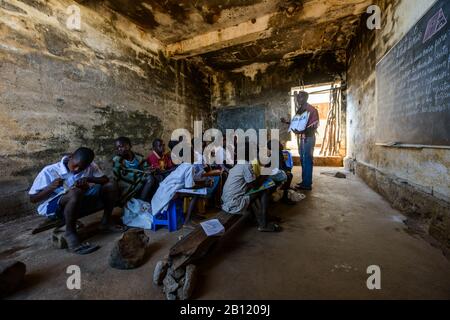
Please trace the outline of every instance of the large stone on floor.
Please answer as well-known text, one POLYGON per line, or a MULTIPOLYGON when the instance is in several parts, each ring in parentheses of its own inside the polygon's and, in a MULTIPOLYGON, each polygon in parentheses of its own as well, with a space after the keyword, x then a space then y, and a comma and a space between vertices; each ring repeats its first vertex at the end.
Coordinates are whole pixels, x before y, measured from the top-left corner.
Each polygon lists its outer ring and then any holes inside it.
POLYGON ((143 229, 130 229, 124 233, 121 239, 117 241, 112 251, 109 259, 109 263, 111 267, 119 269, 131 269, 136 268, 142 265, 146 257, 147 250, 149 239, 145 233, 143 229))
POLYGON ((166 295, 166 300, 176 300, 177 296, 173 293, 171 293, 167 292, 166 295))
POLYGON ((173 278, 178 281, 185 275, 185 269, 183 268, 179 268, 175 270, 171 270, 171 272, 170 272, 173 278))
POLYGON ((0 298, 3 298, 12 293, 18 288, 23 281, 26 272, 26 268, 25 264, 19 261, 7 260, 3 260, 5 261, 0 261, 0 298))
POLYGON ((176 292, 179 287, 179 285, 175 279, 169 274, 167 274, 163 281, 164 288, 163 289, 166 294, 168 293, 172 293, 176 292))
POLYGON ((165 277, 167 273, 168 267, 169 269, 169 264, 167 260, 160 260, 162 261, 158 261, 157 265, 155 267, 153 275, 153 283, 158 286, 162 284, 163 280, 165 277))
POLYGON ((334 176, 337 178, 344 179, 346 179, 347 175, 346 177, 346 174, 338 171, 339 172, 336 172, 334 176))
POLYGON ((186 267, 185 277, 183 279, 183 285, 177 293, 180 300, 185 300, 190 299, 194 290, 196 282, 197 274, 197 270, 196 266, 191 264, 186 267))

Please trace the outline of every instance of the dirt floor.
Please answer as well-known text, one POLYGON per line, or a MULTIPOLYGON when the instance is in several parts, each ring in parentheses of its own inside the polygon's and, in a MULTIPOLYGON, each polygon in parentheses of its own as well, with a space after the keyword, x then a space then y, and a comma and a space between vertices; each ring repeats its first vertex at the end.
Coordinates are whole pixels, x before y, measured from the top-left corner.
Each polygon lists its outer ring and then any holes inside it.
MULTIPOLYGON (((327 168, 318 168, 315 173, 314 191, 307 193, 307 198, 295 206, 276 204, 272 207, 272 212, 284 218, 284 231, 278 234, 259 233, 251 220, 246 221, 236 228, 224 243, 216 248, 210 257, 200 265, 200 277, 194 299, 418 299, 450 299, 450 262, 441 251, 408 229, 404 222, 406 218, 370 189, 357 177, 349 175, 347 179, 339 179, 319 173, 337 169, 327 168), (367 277, 366 268, 371 265, 378 265, 381 269, 381 290, 368 290, 366 284, 367 277)), ((99 235, 89 240, 102 246, 100 250, 88 256, 72 255, 63 250, 53 249, 50 239, 51 230, 33 236, 29 233, 40 219, 33 217, 0 226, 0 259, 9 258, 23 261, 27 266, 26 284, 11 299, 165 299, 160 289, 152 284, 152 274, 155 263, 166 254, 169 248, 186 229, 170 234, 166 231, 148 232, 151 239, 151 254, 146 264, 137 269, 124 271, 112 269, 108 264, 108 257, 114 242, 121 235, 99 235), (70 265, 78 265, 81 269, 81 290, 68 290, 66 286, 66 268, 70 265)), ((296 183, 300 169, 296 168, 296 183)))

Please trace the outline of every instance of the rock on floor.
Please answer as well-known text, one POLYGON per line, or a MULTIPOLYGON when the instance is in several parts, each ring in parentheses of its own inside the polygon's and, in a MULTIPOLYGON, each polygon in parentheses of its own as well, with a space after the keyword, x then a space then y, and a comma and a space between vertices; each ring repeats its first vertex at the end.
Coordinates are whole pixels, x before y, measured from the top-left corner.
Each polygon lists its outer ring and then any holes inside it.
POLYGON ((184 277, 185 273, 186 272, 184 268, 179 268, 173 271, 171 269, 171 274, 176 281, 177 279, 177 281, 184 277))
POLYGON ((109 260, 109 263, 111 267, 119 269, 132 269, 141 266, 144 262, 146 255, 149 238, 148 238, 143 229, 130 229, 124 233, 121 239, 117 242, 112 250, 109 260))
POLYGON ((163 289, 166 294, 168 293, 172 293, 176 292, 179 287, 179 285, 175 279, 170 275, 172 274, 167 274, 163 281, 163 285, 164 285, 163 289))
POLYGON ((0 261, 0 298, 6 297, 8 295, 14 292, 20 285, 23 281, 26 271, 26 265, 20 261, 6 260, 4 261, 0 261))
POLYGON ((196 281, 196 273, 197 269, 195 265, 189 265, 186 267, 186 271, 184 279, 184 284, 182 288, 181 295, 179 295, 179 299, 182 300, 186 300, 190 298, 191 297, 195 287, 196 281))
POLYGON ((185 268, 179 268, 175 270, 168 266, 168 262, 164 260, 158 262, 154 272, 153 279, 155 284, 161 285, 161 279, 164 278, 162 281, 163 289, 167 300, 185 300, 189 299, 192 295, 196 282, 196 275, 197 269, 195 265, 189 265, 185 268))
POLYGON ((153 275, 153 283, 156 285, 162 285, 164 279, 167 273, 168 267, 169 269, 169 264, 167 260, 160 260, 162 261, 158 261, 157 265, 155 267, 153 275))
POLYGON ((347 177, 345 173, 340 172, 336 172, 336 174, 334 176, 337 178, 345 179, 347 177))

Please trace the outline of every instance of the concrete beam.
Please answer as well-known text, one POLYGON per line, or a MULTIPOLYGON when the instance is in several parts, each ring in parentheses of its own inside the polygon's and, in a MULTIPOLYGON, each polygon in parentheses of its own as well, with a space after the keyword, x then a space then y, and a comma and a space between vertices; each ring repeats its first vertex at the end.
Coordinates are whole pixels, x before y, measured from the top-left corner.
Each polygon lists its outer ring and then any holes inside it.
POLYGON ((228 47, 235 45, 254 41, 258 39, 270 37, 272 30, 269 26, 269 20, 275 14, 269 14, 264 16, 244 22, 234 26, 219 30, 213 31, 203 34, 195 36, 191 38, 167 45, 166 50, 168 55, 174 58, 184 58, 219 50, 228 47))

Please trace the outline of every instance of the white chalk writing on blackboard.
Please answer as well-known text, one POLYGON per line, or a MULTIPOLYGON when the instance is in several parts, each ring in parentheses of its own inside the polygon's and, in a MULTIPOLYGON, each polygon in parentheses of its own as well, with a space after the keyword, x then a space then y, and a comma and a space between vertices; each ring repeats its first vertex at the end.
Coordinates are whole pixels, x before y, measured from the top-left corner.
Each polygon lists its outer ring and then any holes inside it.
POLYGON ((399 141, 406 143, 434 145, 450 145, 450 29, 448 21, 450 14, 450 0, 438 0, 433 8, 401 39, 377 65, 377 109, 376 132, 377 140, 382 142, 399 141))

